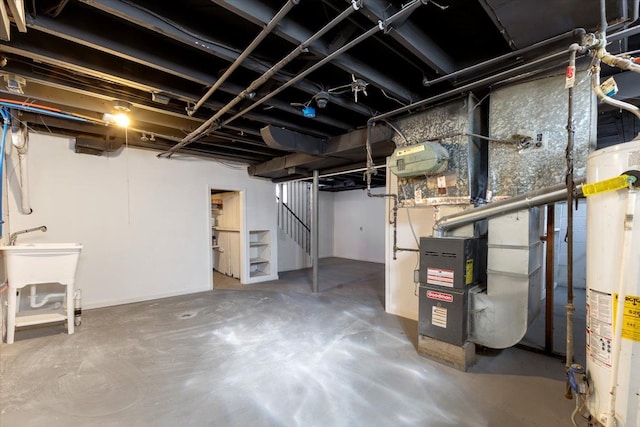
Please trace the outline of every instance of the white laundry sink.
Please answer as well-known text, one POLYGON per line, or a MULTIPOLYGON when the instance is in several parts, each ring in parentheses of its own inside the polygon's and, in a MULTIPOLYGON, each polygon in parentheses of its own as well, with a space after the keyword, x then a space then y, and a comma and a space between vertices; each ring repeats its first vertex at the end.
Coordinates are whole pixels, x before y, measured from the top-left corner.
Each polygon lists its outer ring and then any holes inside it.
POLYGON ((11 246, 0 246, 0 250, 4 252, 4 260, 8 283, 11 288, 20 288, 27 284, 50 283, 73 284, 79 256, 83 245, 79 243, 25 243, 11 246))
POLYGON ((27 243, 0 247, 0 251, 4 252, 4 260, 9 290, 7 298, 7 318, 6 341, 9 345, 14 342, 15 329, 19 327, 52 322, 66 321, 68 334, 74 334, 74 305, 73 300, 75 275, 82 244, 76 243, 27 243), (66 292, 65 296, 66 308, 65 313, 37 313, 17 316, 18 307, 17 294, 15 290, 19 290, 28 285, 33 285, 43 283, 59 283, 66 286, 66 292))

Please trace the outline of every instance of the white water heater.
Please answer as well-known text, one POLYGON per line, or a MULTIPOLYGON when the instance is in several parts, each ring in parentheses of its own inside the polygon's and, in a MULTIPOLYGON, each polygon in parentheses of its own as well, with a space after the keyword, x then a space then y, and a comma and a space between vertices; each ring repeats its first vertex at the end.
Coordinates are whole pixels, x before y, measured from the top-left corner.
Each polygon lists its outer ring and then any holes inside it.
MULTIPOLYGON (((590 395, 587 407, 592 416, 604 426, 640 427, 640 198, 628 189, 624 188, 613 191, 604 191, 588 196, 587 201, 587 372, 590 384, 590 395), (625 296, 621 327, 617 328, 616 313, 623 308, 618 296, 622 292, 625 296)), ((629 171, 640 171, 640 139, 596 151, 589 155, 587 162, 587 183, 594 183, 617 177, 629 171)))

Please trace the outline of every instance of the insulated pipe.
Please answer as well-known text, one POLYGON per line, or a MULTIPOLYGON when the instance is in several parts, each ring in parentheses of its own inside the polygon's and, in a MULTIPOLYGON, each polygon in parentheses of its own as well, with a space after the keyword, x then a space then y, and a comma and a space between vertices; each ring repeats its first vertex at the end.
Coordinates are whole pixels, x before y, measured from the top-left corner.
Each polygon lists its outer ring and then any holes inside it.
MULTIPOLYGON (((159 154, 158 157, 166 154, 169 157, 177 150, 187 145, 208 130, 221 128, 221 124, 214 124, 218 119, 238 103, 247 97, 256 89, 263 84, 277 72, 307 49, 308 46, 317 40, 359 8, 361 3, 353 1, 352 5, 331 21, 308 39, 302 43, 285 57, 275 64, 261 76, 252 82, 249 86, 223 107, 215 114, 196 129, 183 138, 181 142, 175 145, 168 150, 159 154)), ((282 88, 287 87, 304 78, 307 74, 303 74, 302 78, 295 78, 286 83, 273 93, 278 93, 282 88)), ((258 102, 261 104, 271 98, 264 98, 258 102)), ((255 103, 254 107, 260 104, 255 103)))
POLYGON ((317 169, 313 171, 312 205, 312 231, 311 235, 312 275, 312 292, 316 295, 319 291, 319 274, 318 269, 319 265, 319 208, 318 204, 319 200, 319 172, 317 169))
POLYGON ((213 85, 201 99, 195 104, 193 108, 186 110, 191 117, 204 103, 227 79, 266 37, 287 14, 293 7, 299 3, 299 0, 288 0, 286 3, 256 37, 245 50, 241 53, 224 73, 213 85))
MULTIPOLYGON (((560 184, 533 191, 505 200, 444 217, 437 221, 433 228, 433 237, 444 237, 447 231, 461 227, 483 219, 487 219, 525 209, 556 202, 565 199, 567 195, 567 188, 566 184, 560 184)), ((577 184, 576 191, 581 194, 581 186, 577 184)), ((585 180, 581 179, 580 184, 585 180)))
POLYGON ((432 80, 423 79, 424 86, 431 86, 446 80, 448 80, 480 70, 495 64, 524 54, 529 52, 566 39, 569 36, 584 36, 586 33, 585 29, 581 28, 577 28, 577 29, 567 32, 532 45, 488 60, 453 72, 432 80))

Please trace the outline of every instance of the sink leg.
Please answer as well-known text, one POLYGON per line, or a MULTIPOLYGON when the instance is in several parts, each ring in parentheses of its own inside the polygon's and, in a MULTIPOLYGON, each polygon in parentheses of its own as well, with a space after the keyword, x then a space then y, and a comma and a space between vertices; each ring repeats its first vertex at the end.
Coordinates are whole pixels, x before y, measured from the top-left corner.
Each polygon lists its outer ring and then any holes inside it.
POLYGON ((14 341, 15 328, 16 316, 16 307, 17 299, 16 295, 17 289, 9 287, 8 289, 7 302, 8 300, 7 315, 7 327, 6 340, 7 344, 12 344, 14 341))
POLYGON ((69 335, 74 333, 74 283, 72 282, 66 285, 66 302, 67 326, 69 335))

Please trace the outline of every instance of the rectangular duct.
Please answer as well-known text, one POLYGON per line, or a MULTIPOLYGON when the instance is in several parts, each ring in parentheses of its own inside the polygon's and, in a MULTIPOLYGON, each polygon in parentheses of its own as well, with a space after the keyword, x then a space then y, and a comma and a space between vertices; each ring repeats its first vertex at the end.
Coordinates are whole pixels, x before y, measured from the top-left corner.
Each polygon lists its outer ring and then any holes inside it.
POLYGON ((476 141, 469 133, 480 134, 480 108, 475 108, 477 100, 470 94, 467 98, 436 106, 424 112, 399 120, 397 125, 408 141, 396 135, 394 139, 398 147, 419 145, 427 141, 436 141, 445 148, 449 155, 448 167, 445 171, 432 175, 398 179, 398 193, 399 201, 406 206, 427 205, 468 204, 479 197, 484 199, 484 189, 480 189, 479 181, 483 181, 482 174, 481 156, 483 141, 476 141))
MULTIPOLYGON (((567 140, 568 95, 564 85, 564 75, 543 78, 498 89, 491 93, 490 102, 489 135, 498 140, 515 142, 499 142, 494 140, 489 143, 489 178, 488 188, 494 197, 506 198, 558 184, 564 183, 567 168, 565 155, 567 140)), ((575 177, 585 176, 586 159, 589 152, 595 149, 596 139, 597 108, 595 97, 590 86, 590 80, 586 72, 578 72, 576 79, 576 86, 574 90, 574 121, 575 137, 574 148, 575 177)))

